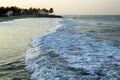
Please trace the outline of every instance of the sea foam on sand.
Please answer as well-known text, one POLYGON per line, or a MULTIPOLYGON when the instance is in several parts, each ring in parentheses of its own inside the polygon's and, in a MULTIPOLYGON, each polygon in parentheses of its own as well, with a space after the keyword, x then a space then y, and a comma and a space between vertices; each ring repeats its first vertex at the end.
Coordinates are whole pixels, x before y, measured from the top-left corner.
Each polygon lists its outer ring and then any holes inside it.
POLYGON ((89 33, 76 33, 72 30, 75 29, 79 29, 89 27, 85 24, 81 24, 71 20, 61 19, 58 22, 57 28, 56 31, 53 32, 44 36, 33 39, 32 43, 31 44, 32 48, 26 52, 26 59, 25 61, 26 65, 26 69, 31 75, 31 79, 34 80, 119 80, 120 78, 120 49, 114 45, 114 43, 108 40, 106 40, 96 39, 90 36, 89 33))

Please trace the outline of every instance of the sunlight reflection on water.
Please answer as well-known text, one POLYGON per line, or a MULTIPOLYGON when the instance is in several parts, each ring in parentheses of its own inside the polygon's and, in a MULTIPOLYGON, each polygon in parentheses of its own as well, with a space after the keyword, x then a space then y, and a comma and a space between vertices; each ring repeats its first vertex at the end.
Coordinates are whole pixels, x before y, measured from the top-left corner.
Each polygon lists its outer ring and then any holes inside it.
POLYGON ((56 24, 56 20, 58 19, 43 18, 45 19, 41 18, 29 18, 27 19, 17 19, 12 21, 4 22, 0 22, 0 63, 8 62, 18 59, 23 58, 24 56, 25 51, 29 49, 29 44, 32 38, 37 37, 46 33, 47 33, 48 30, 54 28, 56 24), (18 57, 15 57, 16 56, 18 57))

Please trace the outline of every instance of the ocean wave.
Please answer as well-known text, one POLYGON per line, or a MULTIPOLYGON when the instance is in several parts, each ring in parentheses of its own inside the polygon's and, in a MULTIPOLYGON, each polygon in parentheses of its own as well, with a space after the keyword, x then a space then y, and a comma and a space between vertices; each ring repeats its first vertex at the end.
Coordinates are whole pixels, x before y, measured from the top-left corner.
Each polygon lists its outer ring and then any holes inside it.
POLYGON ((38 38, 33 39, 32 44, 31 42, 32 48, 26 52, 26 59, 25 61, 26 65, 26 69, 31 75, 31 80, 115 80, 120 79, 119 74, 120 76, 120 49, 115 46, 114 45, 112 41, 106 40, 96 39, 90 36, 87 35, 90 33, 74 33, 73 30, 75 29, 79 29, 89 27, 85 24, 82 24, 74 21, 63 19, 62 19, 58 21, 58 23, 56 31, 38 38))

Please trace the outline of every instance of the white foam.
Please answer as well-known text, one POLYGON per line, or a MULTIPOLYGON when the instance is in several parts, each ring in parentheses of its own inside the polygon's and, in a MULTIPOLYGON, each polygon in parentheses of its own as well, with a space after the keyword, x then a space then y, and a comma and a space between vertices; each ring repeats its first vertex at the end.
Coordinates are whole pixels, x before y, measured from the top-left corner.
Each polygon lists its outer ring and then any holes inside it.
MULTIPOLYGON (((99 76, 94 72, 100 69, 101 70, 102 69, 104 74, 105 71, 105 75, 101 77, 101 80, 105 78, 103 77, 109 77, 114 78, 114 76, 112 73, 107 74, 110 70, 111 69, 116 72, 115 74, 118 78, 119 74, 118 76, 119 71, 116 71, 113 66, 111 66, 114 62, 115 64, 120 66, 118 60, 120 60, 120 49, 114 46, 112 42, 107 40, 102 40, 93 38, 85 33, 73 34, 71 33, 71 29, 78 28, 83 28, 87 27, 83 24, 78 23, 73 21, 63 19, 59 21, 57 27, 58 27, 56 31, 38 38, 34 39, 31 44, 33 48, 30 49, 26 54, 26 69, 30 72, 32 73, 31 79, 34 80, 46 80, 44 79, 51 80, 61 80, 66 77, 66 79, 73 80, 79 80, 81 76, 76 74, 80 71, 68 70, 67 68, 73 68, 78 70, 83 69, 88 70, 85 72, 90 74, 88 75, 83 75, 90 78, 90 75, 95 75, 91 77, 96 77, 96 75, 99 76), (55 77, 59 75, 62 75, 58 77, 55 77), (62 62, 61 60, 62 58, 62 62)), ((116 68, 120 69, 119 67, 116 68)))

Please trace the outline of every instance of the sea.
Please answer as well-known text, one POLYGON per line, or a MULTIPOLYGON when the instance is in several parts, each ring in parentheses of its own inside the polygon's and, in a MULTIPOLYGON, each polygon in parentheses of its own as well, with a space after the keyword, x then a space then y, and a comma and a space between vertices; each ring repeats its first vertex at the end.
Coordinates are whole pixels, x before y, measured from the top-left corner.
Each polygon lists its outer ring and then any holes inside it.
MULTIPOLYGON (((8 56, 8 57, 8 62, 10 57, 13 61, 17 59, 12 59, 14 56, 18 55, 23 55, 19 58, 23 58, 24 55, 25 57, 25 68, 31 76, 31 80, 120 80, 120 26, 120 15, 64 15, 63 18, 35 18, 19 19, 11 21, 5 22, 0 22, 0 27, 1 31, 0 35, 2 36, 1 43, 3 45, 1 50, 3 53, 0 53, 1 60, 6 58, 8 56), (16 54, 11 56, 13 56, 13 57, 7 55, 7 54, 16 54), (3 35, 6 35, 6 40, 4 40, 5 36, 3 35), (10 46, 9 42, 10 44, 10 39, 12 41, 10 46), (9 52, 4 54, 4 52, 7 51, 9 52), (17 54, 15 51, 19 51, 17 54), (3 41, 5 44, 4 46, 3 41)), ((7 61, 3 60, 4 63, 0 62, 3 64, 7 61)))

